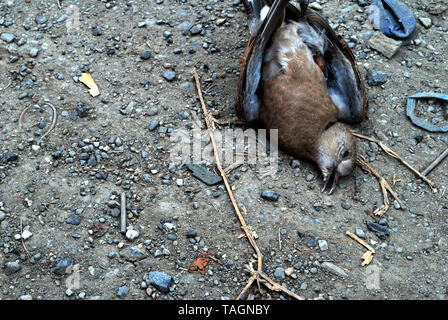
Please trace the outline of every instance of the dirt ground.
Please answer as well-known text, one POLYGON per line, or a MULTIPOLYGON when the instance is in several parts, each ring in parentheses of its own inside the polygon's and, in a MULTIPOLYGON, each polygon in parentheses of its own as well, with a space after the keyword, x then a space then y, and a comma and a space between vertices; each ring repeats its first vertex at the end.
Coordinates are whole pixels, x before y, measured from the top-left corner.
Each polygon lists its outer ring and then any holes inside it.
MULTIPOLYGON (((177 129, 191 130, 194 118, 202 115, 192 73, 197 68, 208 109, 223 120, 232 118, 239 70, 248 35, 244 10, 239 1, 159 0, 135 1, 1 0, 0 11, 0 299, 236 299, 250 277, 246 266, 254 259, 254 251, 245 237, 222 183, 211 187, 194 178, 186 166, 170 163, 171 134, 177 129), (126 192, 128 225, 134 232, 120 233, 120 193, 126 192), (218 260, 210 260, 203 273, 187 270, 201 252, 208 252, 218 260), (147 274, 158 271, 172 277, 168 291, 151 283, 147 274), (93 98, 79 79, 82 72, 90 72, 101 93, 93 98), (55 129, 42 139, 52 122, 52 110, 47 102, 56 107, 58 115, 55 129), (21 127, 18 116, 27 107, 21 127)), ((323 181, 315 165, 280 152, 279 170, 274 177, 261 177, 258 167, 244 164, 227 174, 238 202, 248 210, 243 215, 252 231, 258 236, 257 243, 263 254, 263 270, 269 277, 306 299, 448 299, 447 159, 428 174, 437 188, 433 189, 373 143, 357 139, 358 151, 390 184, 407 208, 401 209, 389 194, 390 207, 382 218, 372 212, 384 203, 378 179, 357 166, 351 176, 342 179, 334 195, 319 192, 323 181), (345 234, 349 231, 364 236, 376 251, 369 266, 360 266, 365 248, 345 234), (379 236, 367 227, 367 222, 377 222, 390 233, 379 236), (267 189, 279 194, 278 201, 268 201, 260 196, 267 189)), ((370 104, 368 119, 353 129, 383 142, 420 171, 448 147, 447 133, 430 133, 412 124, 406 116, 407 96, 420 92, 448 92, 447 11, 430 9, 436 1, 405 0, 417 19, 417 29, 390 60, 370 47, 367 42, 373 32, 366 21, 368 1, 320 1, 321 12, 353 48, 366 81, 370 72, 383 71, 388 81, 381 85, 366 84, 370 104), (418 18, 430 18, 431 26, 424 27, 418 18)), ((420 102, 418 115, 442 126, 448 124, 442 103, 420 102)), ((253 299, 292 299, 287 294, 267 290, 268 296, 262 296, 255 285, 248 291, 253 299)), ((216 172, 211 163, 205 167, 216 172)))

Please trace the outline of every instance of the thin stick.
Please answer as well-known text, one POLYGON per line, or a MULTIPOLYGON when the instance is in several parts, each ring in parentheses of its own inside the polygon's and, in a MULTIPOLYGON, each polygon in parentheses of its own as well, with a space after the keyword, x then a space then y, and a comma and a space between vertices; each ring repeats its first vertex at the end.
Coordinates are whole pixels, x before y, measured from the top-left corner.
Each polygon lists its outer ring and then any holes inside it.
POLYGON ((234 163, 230 165, 226 168, 224 170, 225 173, 228 173, 233 170, 237 168, 243 164, 242 162, 238 161, 234 162, 234 163))
POLYGON ((399 198, 393 190, 387 181, 372 168, 366 161, 364 157, 360 155, 360 156, 357 157, 357 163, 370 172, 377 178, 381 186, 385 205, 377 209, 374 213, 377 215, 381 215, 385 213, 388 209, 389 205, 389 201, 388 199, 386 190, 389 191, 394 198, 400 205, 401 210, 406 208, 406 207, 399 198))
POLYGON ((355 136, 359 138, 365 139, 378 144, 386 153, 403 163, 404 165, 414 173, 428 184, 433 190, 435 186, 434 183, 417 170, 415 169, 410 165, 396 153, 388 147, 375 139, 365 136, 362 135, 352 130, 351 133, 355 136))
MULTIPOLYGON (((260 276, 269 278, 263 274, 262 269, 262 254, 251 233, 241 213, 238 205, 236 201, 226 176, 226 174, 222 167, 213 132, 215 128, 214 124, 210 117, 203 98, 199 78, 196 69, 194 69, 194 76, 197 89, 201 105, 205 118, 205 122, 207 126, 207 130, 212 144, 217 167, 223 180, 228 194, 237 216, 240 222, 242 228, 249 242, 255 251, 257 256, 257 270, 250 280, 250 285, 256 279, 258 283, 259 277, 260 276)), ((271 280, 275 285, 275 287, 293 297, 299 297, 282 286, 277 284, 271 280)), ((242 295, 240 293, 239 297, 242 295)))
POLYGON ((428 174, 429 173, 448 156, 448 147, 444 152, 429 165, 422 173, 422 175, 427 176, 428 174))
POLYGON ((31 256, 25 244, 24 240, 22 236, 23 232, 23 228, 22 217, 20 217, 20 221, 21 237, 21 242, 26 252, 29 257, 31 256))
POLYGON ((7 88, 12 84, 12 80, 10 80, 10 81, 4 88, 0 88, 0 91, 2 91, 7 88))
MULTIPOLYGON (((55 107, 50 103, 44 103, 51 107, 53 112, 53 117, 52 122, 49 129, 47 131, 40 139, 41 140, 51 132, 55 127, 57 120, 57 111, 55 107)), ((19 124, 19 128, 22 128, 23 119, 26 112, 32 106, 28 106, 20 113, 18 124, 19 124)))
POLYGON ((125 192, 122 192, 121 195, 121 233, 126 233, 126 196, 125 192))
POLYGON ((374 247, 373 249, 368 243, 361 239, 357 236, 351 232, 350 231, 346 231, 346 235, 350 237, 355 240, 362 245, 367 249, 372 252, 375 253, 374 247))

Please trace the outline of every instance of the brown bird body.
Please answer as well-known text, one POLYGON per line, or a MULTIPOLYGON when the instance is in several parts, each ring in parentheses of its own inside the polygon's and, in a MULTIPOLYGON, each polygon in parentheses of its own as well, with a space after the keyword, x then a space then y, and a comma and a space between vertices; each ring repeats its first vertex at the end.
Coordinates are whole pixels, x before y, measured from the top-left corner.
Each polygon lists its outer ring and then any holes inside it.
POLYGON ((354 139, 346 126, 339 121, 354 123, 360 122, 366 116, 367 102, 354 58, 346 43, 337 36, 322 17, 310 9, 301 1, 301 12, 285 0, 267 1, 253 0, 246 2, 246 10, 252 10, 251 34, 240 78, 239 94, 237 99, 236 110, 239 117, 246 121, 257 123, 268 129, 278 129, 279 147, 297 157, 314 161, 322 171, 326 187, 331 177, 334 176, 333 191, 339 177, 349 174, 352 170, 355 162, 356 148, 354 139), (348 50, 347 54, 342 53, 348 50))

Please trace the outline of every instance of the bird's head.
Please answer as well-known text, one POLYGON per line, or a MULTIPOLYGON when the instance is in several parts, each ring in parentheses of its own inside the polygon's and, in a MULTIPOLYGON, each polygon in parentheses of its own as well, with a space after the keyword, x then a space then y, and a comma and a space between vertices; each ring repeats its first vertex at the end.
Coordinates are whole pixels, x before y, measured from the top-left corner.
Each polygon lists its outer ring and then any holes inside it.
POLYGON ((334 190, 340 177, 348 175, 352 172, 356 161, 356 146, 354 137, 350 132, 346 126, 341 123, 337 122, 332 124, 323 132, 319 141, 318 150, 318 156, 317 163, 323 175, 324 185, 322 192, 327 188, 331 179, 333 178, 332 186, 329 193, 331 194, 334 190))

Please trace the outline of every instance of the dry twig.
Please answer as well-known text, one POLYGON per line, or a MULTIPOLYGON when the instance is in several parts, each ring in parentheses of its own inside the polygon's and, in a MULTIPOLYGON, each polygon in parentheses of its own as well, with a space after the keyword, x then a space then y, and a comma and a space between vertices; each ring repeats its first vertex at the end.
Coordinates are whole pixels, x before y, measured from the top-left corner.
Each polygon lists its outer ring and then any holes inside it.
POLYGON ((362 256, 363 262, 360 264, 363 266, 368 265, 371 261, 373 259, 373 255, 375 252, 375 251, 371 246, 354 234, 349 231, 347 231, 346 234, 348 236, 355 240, 366 248, 367 250, 362 256))
POLYGON ((422 175, 426 176, 441 162, 448 156, 448 147, 444 152, 429 165, 422 173, 422 175))
MULTIPOLYGON (((263 279, 269 283, 276 291, 281 291, 297 299, 302 300, 302 298, 275 282, 263 273, 262 266, 262 254, 251 233, 249 228, 244 219, 241 213, 238 205, 228 181, 224 170, 222 167, 213 132, 215 128, 213 119, 208 112, 202 94, 199 77, 195 68, 194 71, 194 76, 197 89, 203 113, 205 117, 205 121, 209 135, 213 148, 217 168, 224 182, 228 194, 242 228, 249 242, 255 251, 257 258, 257 271, 251 269, 252 275, 245 287, 238 297, 239 300, 249 288, 256 279, 260 289, 260 281, 263 279)), ((264 282, 265 286, 266 282, 264 282)))
POLYGON ((383 196, 384 204, 375 210, 373 214, 381 216, 388 210, 389 206, 389 200, 387 194, 388 190, 394 198, 399 204, 401 209, 405 209, 406 207, 399 198, 393 190, 387 181, 381 176, 368 164, 363 156, 359 155, 357 158, 357 163, 362 167, 374 175, 378 180, 380 184, 383 196))
MULTIPOLYGON (((47 102, 46 105, 48 105, 52 108, 53 114, 53 118, 50 127, 45 134, 44 133, 40 139, 41 140, 51 132, 55 127, 57 120, 57 111, 55 107, 50 103, 47 102)), ((23 119, 26 112, 32 106, 28 106, 20 113, 18 124, 19 124, 19 128, 22 128, 23 119)))
POLYGON ((434 183, 417 170, 415 169, 396 153, 388 147, 382 143, 373 138, 368 137, 360 134, 352 130, 351 133, 355 136, 375 143, 379 146, 389 155, 394 158, 398 160, 425 182, 433 189, 435 188, 434 183))

